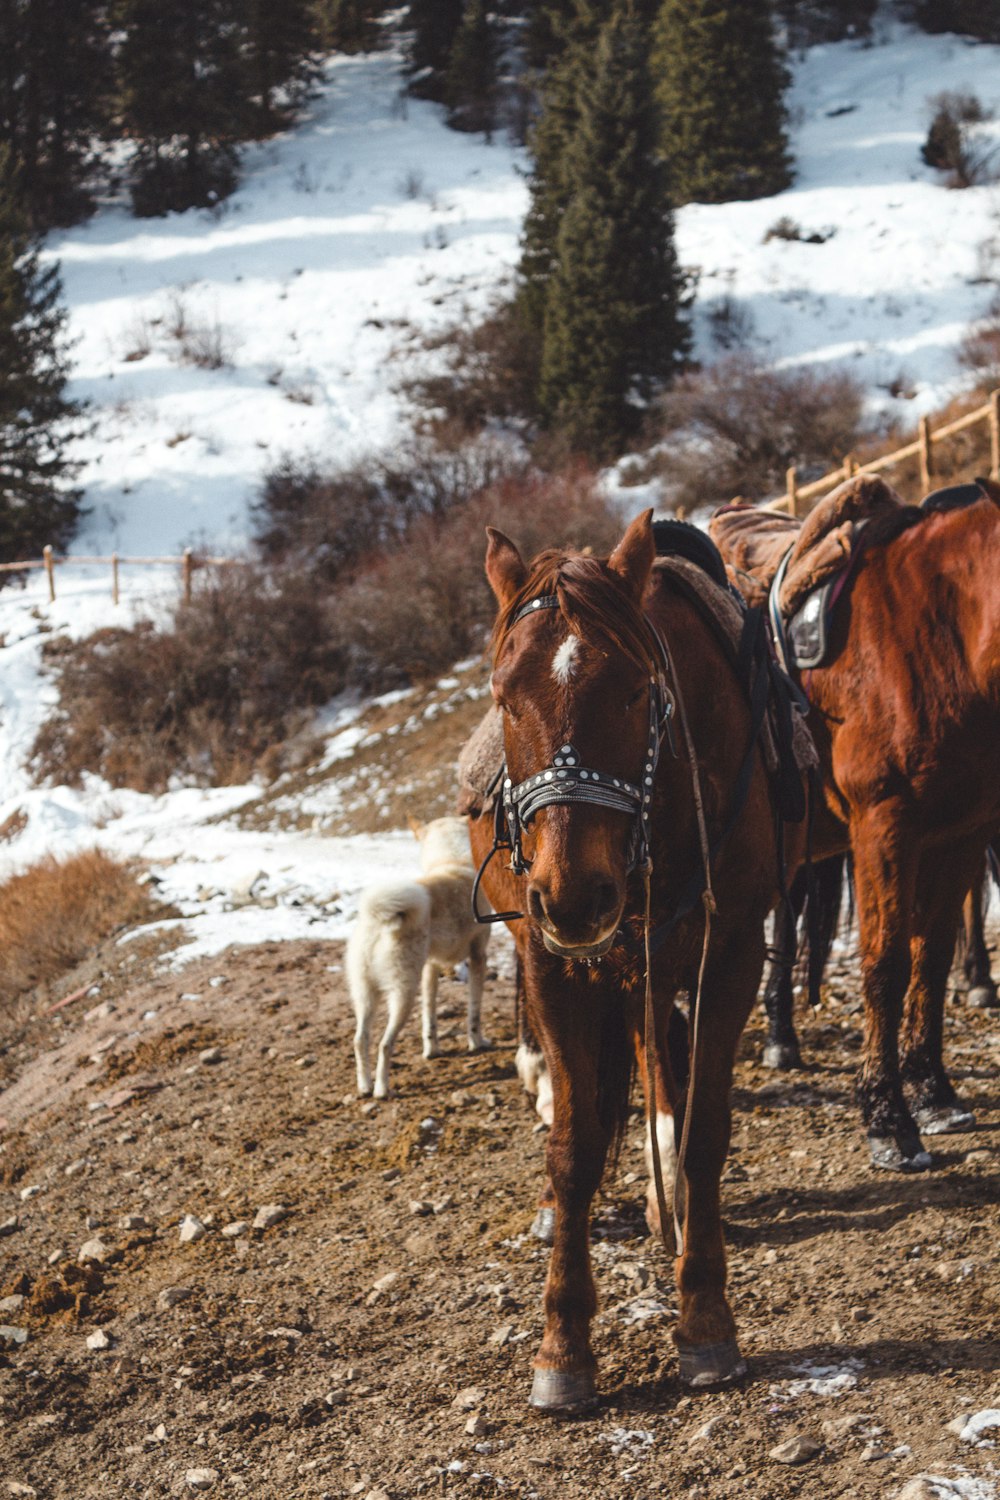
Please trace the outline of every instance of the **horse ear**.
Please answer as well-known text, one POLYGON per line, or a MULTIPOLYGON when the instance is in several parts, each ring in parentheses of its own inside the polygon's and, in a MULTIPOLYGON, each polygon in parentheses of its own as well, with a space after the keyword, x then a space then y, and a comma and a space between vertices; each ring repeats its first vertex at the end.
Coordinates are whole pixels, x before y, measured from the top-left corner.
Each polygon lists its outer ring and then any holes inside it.
POLYGON ((415 819, 407 812, 407 822, 410 829, 414 836, 418 841, 422 841, 427 825, 415 819))
POLYGON ((486 575, 500 608, 505 608, 523 587, 527 576, 525 566, 518 550, 512 541, 501 532, 487 526, 488 545, 485 563, 486 575))
POLYGON ((656 554, 655 541, 652 525, 653 509, 648 509, 635 518, 628 527, 623 537, 608 559, 608 566, 621 577, 637 600, 642 600, 656 554))
POLYGON ((987 497, 1000 507, 1000 485, 991 479, 984 477, 977 477, 976 482, 987 497))

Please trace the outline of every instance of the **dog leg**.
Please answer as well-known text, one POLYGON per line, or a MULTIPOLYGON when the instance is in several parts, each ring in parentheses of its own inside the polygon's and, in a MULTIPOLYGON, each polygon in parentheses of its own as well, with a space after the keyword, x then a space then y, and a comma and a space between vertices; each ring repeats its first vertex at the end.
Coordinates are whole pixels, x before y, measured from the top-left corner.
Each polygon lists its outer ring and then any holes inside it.
POLYGON ((372 1094, 373 1082, 370 1064, 371 1021, 374 999, 371 986, 366 983, 351 986, 351 998, 356 1016, 356 1028, 354 1038, 354 1046, 356 1065, 357 1091, 359 1095, 366 1096, 372 1094))
POLYGON ((414 996, 398 989, 393 989, 387 995, 389 1019, 379 1047, 374 1088, 374 1098, 385 1098, 389 1096, 389 1071, 395 1042, 410 1012, 414 996))
POLYGON ((488 933, 475 935, 471 943, 468 964, 468 1046, 470 1051, 486 1050, 492 1047, 492 1042, 483 1033, 481 1027, 481 1010, 486 968, 486 954, 489 937, 488 933))
POLYGON ((429 959, 424 966, 421 978, 421 998, 422 1022, 423 1058, 430 1059, 438 1056, 440 1051, 437 1034, 437 1017, 436 1002, 439 973, 436 963, 429 959))

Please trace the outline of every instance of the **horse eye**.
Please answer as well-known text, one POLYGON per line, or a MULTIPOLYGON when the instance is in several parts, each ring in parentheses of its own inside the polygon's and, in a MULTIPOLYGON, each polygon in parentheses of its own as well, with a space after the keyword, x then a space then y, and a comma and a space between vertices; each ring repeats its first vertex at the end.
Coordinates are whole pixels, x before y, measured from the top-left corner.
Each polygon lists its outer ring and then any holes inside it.
POLYGON ((626 707, 631 708, 637 704, 644 695, 645 691, 645 688, 639 688, 636 692, 629 697, 627 701, 626 707))

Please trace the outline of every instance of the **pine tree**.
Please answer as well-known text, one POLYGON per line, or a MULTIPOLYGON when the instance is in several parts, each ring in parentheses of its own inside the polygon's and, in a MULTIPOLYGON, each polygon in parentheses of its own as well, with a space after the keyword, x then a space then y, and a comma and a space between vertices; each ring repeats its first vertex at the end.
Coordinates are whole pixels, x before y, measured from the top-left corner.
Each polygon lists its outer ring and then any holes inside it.
POLYGON ((232 191, 236 184, 237 144, 250 130, 253 111, 244 70, 242 8, 238 0, 201 0, 196 6, 185 0, 121 0, 121 23, 125 34, 119 53, 122 126, 137 143, 131 183, 134 212, 143 216, 215 203, 232 191))
POLYGON ((462 20, 463 10, 462 0, 411 0, 409 7, 409 21, 414 32, 409 65, 411 93, 440 102, 445 98, 448 60, 462 20))
POLYGON ((602 28, 588 77, 579 95, 579 121, 565 164, 568 201, 556 241, 556 258, 546 296, 540 394, 542 414, 576 447, 601 458, 615 451, 634 429, 639 412, 657 384, 668 378, 687 349, 687 333, 680 314, 681 281, 676 262, 666 174, 657 153, 657 118, 647 63, 648 30, 635 16, 617 14, 602 28))
POLYGON ((484 131, 489 138, 496 124, 498 68, 498 42, 496 30, 484 0, 468 0, 449 55, 446 83, 446 102, 448 106, 448 122, 454 128, 469 131, 484 131))
POLYGON ((872 22, 877 8, 878 0, 776 0, 775 11, 785 29, 788 45, 792 47, 808 47, 822 42, 837 41, 847 37, 866 37, 870 35, 872 22))
POLYGON ((80 514, 80 493, 70 485, 76 466, 67 458, 67 443, 80 427, 81 406, 64 396, 68 367, 65 334, 66 313, 59 306, 61 290, 57 267, 40 265, 38 239, 32 232, 12 190, 10 156, 0 151, 0 370, 4 371, 0 386, 0 561, 20 561, 37 555, 43 545, 65 546, 72 536, 80 514))
POLYGON ((94 160, 94 142, 106 129, 111 108, 112 74, 109 18, 104 0, 0 0, 0 144, 8 148, 22 203, 36 229, 68 224, 83 216, 92 207, 87 182, 94 160))
POLYGON ((316 79, 319 70, 314 56, 319 37, 313 0, 251 0, 246 7, 246 43, 244 56, 248 90, 256 117, 254 134, 265 136, 288 124, 316 79))
POLYGON ((718 202, 767 196, 783 189, 791 180, 783 94, 789 80, 774 41, 770 6, 739 0, 663 0, 654 30, 652 65, 663 122, 662 141, 669 165, 675 202, 718 202))
POLYGON ((383 7, 379 0, 317 0, 314 10, 321 48, 325 50, 339 50, 352 53, 373 50, 378 38, 377 15, 383 7))
POLYGON ((1000 11, 995 0, 922 0, 917 9, 917 21, 927 30, 933 33, 951 31, 975 37, 980 40, 995 42, 1000 41, 1000 11))

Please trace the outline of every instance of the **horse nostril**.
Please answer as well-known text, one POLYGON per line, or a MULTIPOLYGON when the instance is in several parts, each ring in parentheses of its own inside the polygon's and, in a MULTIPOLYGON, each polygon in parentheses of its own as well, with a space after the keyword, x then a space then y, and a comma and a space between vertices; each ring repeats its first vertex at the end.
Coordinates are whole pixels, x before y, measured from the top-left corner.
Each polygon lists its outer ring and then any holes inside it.
POLYGON ((614 883, 607 881, 597 883, 594 889, 592 910, 595 923, 599 923, 614 912, 618 903, 618 891, 614 883))
POLYGON ((544 902, 539 888, 531 884, 528 889, 528 904, 529 914, 535 921, 540 921, 544 915, 545 911, 544 902))

